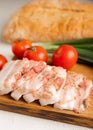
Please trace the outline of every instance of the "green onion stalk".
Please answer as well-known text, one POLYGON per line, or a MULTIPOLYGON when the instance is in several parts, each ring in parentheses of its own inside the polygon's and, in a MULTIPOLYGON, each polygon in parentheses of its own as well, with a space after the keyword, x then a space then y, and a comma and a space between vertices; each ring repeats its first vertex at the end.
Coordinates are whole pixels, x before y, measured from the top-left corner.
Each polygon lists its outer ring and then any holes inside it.
POLYGON ((71 45, 77 49, 75 50, 77 50, 79 55, 78 62, 88 64, 93 65, 93 38, 85 38, 83 39, 71 40, 67 40, 55 42, 44 42, 34 43, 34 45, 39 45, 45 48, 50 56, 51 55, 52 55, 55 50, 60 46, 64 44, 68 44, 71 45))

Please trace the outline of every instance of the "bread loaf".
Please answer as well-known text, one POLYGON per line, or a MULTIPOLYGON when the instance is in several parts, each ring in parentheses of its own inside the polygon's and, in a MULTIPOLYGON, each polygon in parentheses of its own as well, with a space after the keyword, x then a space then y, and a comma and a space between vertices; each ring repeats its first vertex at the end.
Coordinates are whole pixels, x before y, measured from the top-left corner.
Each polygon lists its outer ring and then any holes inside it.
POLYGON ((82 38, 93 37, 93 4, 80 2, 73 0, 75 1, 69 0, 32 0, 31 2, 27 4, 22 7, 16 12, 15 12, 6 25, 3 32, 4 39, 9 42, 10 42, 17 38, 26 38, 32 41, 33 42, 54 41, 58 41, 70 39, 77 39, 82 38))

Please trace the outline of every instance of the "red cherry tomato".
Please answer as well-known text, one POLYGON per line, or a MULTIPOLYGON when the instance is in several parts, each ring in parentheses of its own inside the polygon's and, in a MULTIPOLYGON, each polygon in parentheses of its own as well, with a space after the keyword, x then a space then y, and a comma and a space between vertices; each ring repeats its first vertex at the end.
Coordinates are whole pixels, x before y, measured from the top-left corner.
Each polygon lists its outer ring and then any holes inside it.
POLYGON ((26 50, 24 54, 24 57, 29 59, 30 60, 43 61, 47 62, 48 58, 48 55, 46 51, 43 47, 39 46, 32 46, 31 49, 26 50))
POLYGON ((0 71, 6 63, 7 61, 6 57, 0 54, 0 71))
POLYGON ((12 45, 12 51, 17 58, 23 58, 24 53, 29 47, 30 49, 32 45, 31 41, 25 39, 19 40, 18 39, 14 41, 12 45))
POLYGON ((55 51, 53 54, 52 59, 53 64, 57 66, 60 66, 66 69, 69 69, 70 68, 77 62, 78 58, 78 52, 77 51, 73 46, 69 45, 61 45, 63 46, 59 46, 55 51))

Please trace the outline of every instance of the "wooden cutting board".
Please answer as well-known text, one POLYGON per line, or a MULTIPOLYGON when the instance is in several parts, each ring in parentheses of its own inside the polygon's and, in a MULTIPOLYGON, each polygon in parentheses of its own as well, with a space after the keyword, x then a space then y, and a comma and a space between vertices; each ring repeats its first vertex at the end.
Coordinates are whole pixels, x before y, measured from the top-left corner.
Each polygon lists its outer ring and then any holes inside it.
MULTIPOLYGON (((57 121, 68 123, 76 125, 84 126, 93 128, 93 92, 91 93, 90 102, 90 106, 83 112, 79 114, 75 113, 72 111, 65 110, 61 110, 54 108, 50 105, 51 106, 46 106, 44 107, 40 106, 38 102, 37 101, 30 104, 28 104, 22 99, 18 101, 13 100, 9 95, 1 96, 0 97, 0 109, 3 110, 7 111, 14 112, 27 115, 32 116, 48 119, 54 120, 57 121)), ((76 64, 71 70, 72 71, 74 71, 78 73, 82 73, 88 77, 86 78, 92 79, 93 81, 93 67, 92 67, 85 65, 80 64, 76 64)))

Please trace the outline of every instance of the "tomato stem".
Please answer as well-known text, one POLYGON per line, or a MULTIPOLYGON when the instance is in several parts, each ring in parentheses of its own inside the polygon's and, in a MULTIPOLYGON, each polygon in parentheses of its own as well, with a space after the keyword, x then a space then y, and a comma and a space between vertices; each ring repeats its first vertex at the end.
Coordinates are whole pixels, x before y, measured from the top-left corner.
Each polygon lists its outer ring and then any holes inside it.
POLYGON ((36 47, 34 46, 32 46, 31 49, 32 51, 36 51, 36 47))
POLYGON ((20 41, 18 42, 20 42, 24 41, 20 38, 16 40, 20 41))

